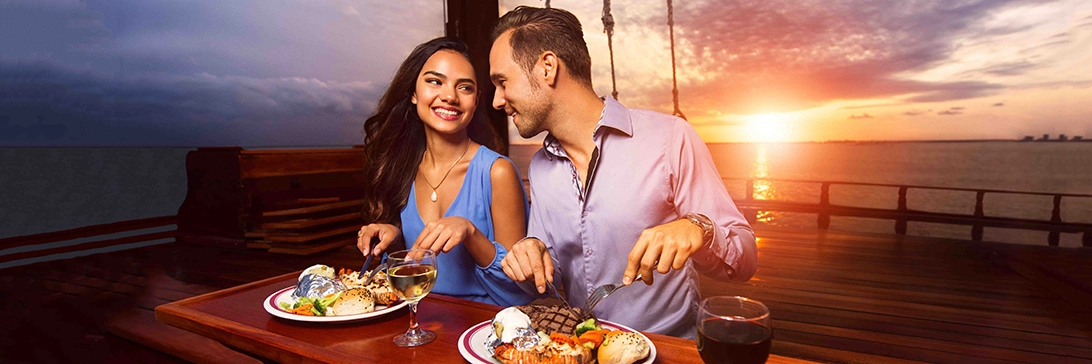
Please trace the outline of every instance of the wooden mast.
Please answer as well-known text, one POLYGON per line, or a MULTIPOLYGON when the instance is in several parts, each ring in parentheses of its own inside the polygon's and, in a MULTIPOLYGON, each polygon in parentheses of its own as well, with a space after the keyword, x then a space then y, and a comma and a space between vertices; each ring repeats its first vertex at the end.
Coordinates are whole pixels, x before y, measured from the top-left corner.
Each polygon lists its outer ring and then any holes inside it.
POLYGON ((489 53, 491 45, 490 33, 494 24, 499 17, 499 5, 498 0, 446 0, 445 29, 445 35, 462 39, 469 47, 472 59, 475 66, 481 94, 478 107, 486 111, 488 117, 501 142, 498 152, 507 156, 509 143, 507 115, 502 111, 493 109, 492 104, 495 88, 489 80, 489 53))

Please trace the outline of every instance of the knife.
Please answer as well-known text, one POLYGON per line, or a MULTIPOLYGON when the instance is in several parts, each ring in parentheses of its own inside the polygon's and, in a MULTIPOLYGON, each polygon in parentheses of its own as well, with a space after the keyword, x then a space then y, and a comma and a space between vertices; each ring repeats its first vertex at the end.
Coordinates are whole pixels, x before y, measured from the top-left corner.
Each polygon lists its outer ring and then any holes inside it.
MULTIPOLYGON (((358 271, 358 279, 361 277, 370 265, 370 263, 374 255, 372 250, 378 242, 378 239, 374 238, 369 241, 369 252, 367 255, 366 260, 360 271, 358 271)), ((370 281, 370 276, 369 279, 370 281)))
POLYGON ((363 285, 368 285, 379 271, 386 268, 387 263, 386 258, 387 254, 384 251, 383 256, 380 264, 373 270, 363 282, 363 285))

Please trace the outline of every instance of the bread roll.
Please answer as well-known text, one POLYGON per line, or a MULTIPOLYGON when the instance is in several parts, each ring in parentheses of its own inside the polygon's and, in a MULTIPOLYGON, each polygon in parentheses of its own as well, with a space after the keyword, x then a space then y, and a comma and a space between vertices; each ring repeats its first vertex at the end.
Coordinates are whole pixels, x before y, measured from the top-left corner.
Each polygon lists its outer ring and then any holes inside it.
POLYGON ((622 333, 614 333, 607 335, 604 341, 598 349, 597 359, 599 364, 627 364, 634 363, 648 356, 650 351, 648 344, 642 336, 633 332, 626 332, 622 333))
POLYGON ((354 288, 344 291, 338 299, 328 309, 327 314, 331 316, 340 316, 360 314, 372 312, 375 310, 375 301, 373 295, 369 290, 362 288, 354 288))

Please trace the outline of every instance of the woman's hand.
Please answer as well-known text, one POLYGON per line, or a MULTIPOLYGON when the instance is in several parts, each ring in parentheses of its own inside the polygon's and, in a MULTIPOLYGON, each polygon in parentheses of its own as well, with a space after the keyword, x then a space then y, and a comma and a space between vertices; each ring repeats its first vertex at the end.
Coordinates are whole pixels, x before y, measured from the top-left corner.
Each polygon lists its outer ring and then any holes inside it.
POLYGON ((451 216, 432 221, 426 224, 417 239, 413 245, 413 249, 428 249, 438 254, 441 252, 446 253, 450 251, 459 244, 476 237, 481 234, 475 226, 468 220, 462 217, 455 216, 451 216))
POLYGON ((358 234, 357 248, 366 256, 370 254, 378 256, 378 253, 383 251, 393 242, 401 236, 401 230, 396 226, 389 224, 371 224, 363 226, 358 234), (370 245, 372 238, 378 238, 379 242, 373 249, 370 245))

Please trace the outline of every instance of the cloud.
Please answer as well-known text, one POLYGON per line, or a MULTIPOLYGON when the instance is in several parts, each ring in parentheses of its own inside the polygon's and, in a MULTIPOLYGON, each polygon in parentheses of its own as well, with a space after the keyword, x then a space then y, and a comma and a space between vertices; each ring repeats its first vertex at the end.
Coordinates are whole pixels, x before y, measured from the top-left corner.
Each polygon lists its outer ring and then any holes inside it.
POLYGON ((938 112, 937 115, 947 116, 956 115, 962 114, 964 109, 963 107, 952 107, 948 109, 938 112))
MULTIPOLYGON (((681 98, 690 104, 717 109, 727 113, 743 113, 800 110, 839 100, 898 97, 908 102, 932 102, 970 99, 996 93, 1003 86, 985 81, 926 81, 907 79, 905 75, 931 69, 947 61, 967 37, 987 34, 1020 32, 1022 27, 986 27, 981 24, 990 14, 1030 2, 1017 0, 975 0, 954 2, 938 0, 897 4, 860 0, 801 2, 785 0, 741 0, 725 2, 713 1, 675 3, 676 47, 681 98)), ((650 28, 662 26, 665 8, 631 16, 641 19, 634 20, 615 14, 616 21, 638 23, 650 28)), ((628 95, 671 90, 669 77, 666 84, 651 82, 623 92, 628 95)), ((998 74, 1018 74, 1032 69, 1034 65, 1010 64, 986 70, 998 74)), ((667 46, 651 46, 645 41, 639 45, 650 52, 669 52, 667 46)))
POLYGON ((997 103, 995 103, 991 106, 996 107, 1000 107, 1005 106, 1005 103, 999 102, 997 103))
POLYGON ((339 145, 360 143, 362 126, 398 65, 416 44, 443 33, 443 15, 441 7, 424 7, 422 1, 394 2, 374 0, 262 1, 240 2, 198 0, 181 3, 109 0, 69 1, 0 0, 0 146, 29 145, 155 146, 232 145, 254 146, 339 145))
POLYGON ((862 113, 864 114, 853 114, 848 117, 848 119, 871 119, 875 117, 867 113, 862 113))
POLYGON ((326 82, 311 78, 254 78, 233 76, 221 77, 205 74, 187 76, 148 74, 119 78, 92 71, 69 68, 46 61, 13 63, 0 61, 0 79, 9 80, 6 96, 0 99, 0 145, 44 145, 59 146, 82 145, 184 146, 203 145, 283 146, 288 145, 346 145, 362 142, 361 130, 364 119, 372 110, 383 89, 367 82, 326 82))
POLYGON ((987 74, 997 76, 1016 76, 1024 74, 1039 67, 1039 65, 1026 61, 1022 61, 1005 63, 994 65, 984 68, 978 71, 987 74))
POLYGON ((903 115, 910 116, 918 116, 926 114, 926 113, 932 111, 930 110, 923 110, 913 109, 915 110, 910 110, 903 113, 903 115))

